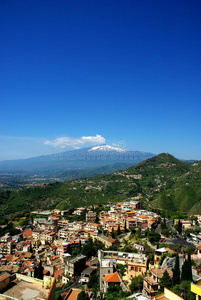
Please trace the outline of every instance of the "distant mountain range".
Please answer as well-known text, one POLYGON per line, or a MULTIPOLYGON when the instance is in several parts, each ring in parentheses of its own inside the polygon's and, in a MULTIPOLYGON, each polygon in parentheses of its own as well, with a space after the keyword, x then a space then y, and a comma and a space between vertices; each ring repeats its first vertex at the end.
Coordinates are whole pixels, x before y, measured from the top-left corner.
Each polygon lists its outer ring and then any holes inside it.
POLYGON ((89 169, 100 168, 111 165, 115 166, 116 164, 117 168, 112 168, 112 171, 117 170, 121 164, 121 168, 130 166, 135 164, 141 161, 155 156, 155 154, 146 152, 138 151, 130 151, 123 149, 106 145, 99 145, 91 148, 87 148, 69 151, 53 153, 54 154, 40 156, 32 158, 24 159, 12 160, 0 161, 0 172, 1 174, 6 172, 11 173, 44 174, 55 174, 63 172, 67 172, 81 169, 82 170, 89 169))
POLYGON ((143 161, 132 167, 106 175, 99 175, 95 177, 79 179, 69 182, 57 182, 34 187, 28 187, 14 191, 5 190, 0 192, 0 217, 21 211, 29 211, 39 209, 52 209, 56 207, 63 210, 71 207, 88 206, 94 204, 123 201, 127 199, 138 199, 142 202, 144 207, 150 209, 157 209, 164 210, 167 215, 172 214, 184 213, 201 214, 201 161, 193 162, 192 163, 180 161, 168 153, 163 153, 143 161))

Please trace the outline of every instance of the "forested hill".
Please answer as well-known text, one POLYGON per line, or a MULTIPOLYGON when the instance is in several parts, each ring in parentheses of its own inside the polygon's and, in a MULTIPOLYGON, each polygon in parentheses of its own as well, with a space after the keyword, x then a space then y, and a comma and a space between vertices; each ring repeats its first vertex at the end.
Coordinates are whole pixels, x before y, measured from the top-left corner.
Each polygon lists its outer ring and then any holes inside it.
POLYGON ((124 200, 133 197, 139 197, 145 207, 156 208, 173 211, 201 213, 201 207, 200 203, 201 197, 201 161, 189 163, 178 160, 170 154, 163 153, 146 160, 130 168, 107 175, 100 175, 95 177, 76 180, 64 183, 54 183, 45 185, 38 187, 30 187, 15 191, 4 191, 0 193, 0 208, 1 216, 10 214, 19 211, 29 211, 37 209, 49 209, 53 208, 66 209, 70 207, 76 207, 84 205, 89 205, 97 203, 105 203, 109 201, 114 202, 124 200))

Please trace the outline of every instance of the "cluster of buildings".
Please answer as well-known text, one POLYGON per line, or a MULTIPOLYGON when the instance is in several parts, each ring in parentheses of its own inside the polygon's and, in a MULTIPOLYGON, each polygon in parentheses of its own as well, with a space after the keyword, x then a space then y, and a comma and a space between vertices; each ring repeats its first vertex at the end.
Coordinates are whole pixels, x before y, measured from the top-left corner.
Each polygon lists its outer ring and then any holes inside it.
POLYGON ((119 202, 112 206, 111 207, 109 211, 102 211, 99 216, 100 222, 104 230, 109 230, 107 231, 112 232, 113 228, 116 231, 119 225, 122 230, 127 229, 131 229, 132 227, 137 228, 141 228, 145 229, 153 227, 156 223, 157 220, 159 216, 155 213, 147 211, 142 209, 142 205, 141 202, 132 200, 131 201, 119 202))
MULTIPOLYGON (((120 284, 123 290, 128 291, 129 285, 134 277, 142 275, 144 279, 143 286, 143 295, 149 299, 178 299, 171 296, 173 298, 156 298, 160 287, 160 281, 166 269, 169 274, 172 278, 172 273, 167 264, 160 265, 161 257, 166 253, 172 254, 171 250, 167 248, 163 248, 155 250, 154 264, 150 264, 143 245, 132 243, 137 253, 118 251, 114 251, 114 249, 120 249, 120 243, 118 239, 112 237, 112 233, 119 229, 123 231, 135 228, 147 229, 155 226, 159 216, 155 213, 144 210, 140 202, 135 199, 117 203, 102 211, 97 215, 94 210, 90 210, 84 207, 77 208, 72 214, 74 216, 85 216, 85 221, 73 221, 65 217, 66 211, 55 210, 42 212, 31 212, 38 217, 29 220, 29 228, 26 227, 19 235, 12 236, 8 233, 0 238, 0 299, 6 299, 2 292, 13 282, 19 283, 23 281, 38 286, 41 293, 39 299, 51 299, 55 286, 55 282, 59 280, 64 284, 68 283, 71 279, 84 285, 88 282, 91 275, 95 274, 99 269, 100 287, 100 293, 105 294, 110 284, 120 284), (105 246, 105 250, 98 250, 98 258, 94 257, 88 260, 86 256, 80 255, 82 247, 88 243, 96 240, 101 242, 105 246), (41 281, 35 278, 35 271, 40 261, 42 262, 44 279, 41 281), (125 268, 123 274, 120 274, 119 269, 122 264, 125 268), (13 273, 15 276, 9 275, 13 273)), ((71 299, 74 295, 78 295, 80 291, 75 288, 71 288, 64 296, 65 300, 71 299)), ((167 288, 164 292, 167 295, 171 293, 167 288)), ((36 288, 35 295, 39 295, 36 288)), ((18 299, 18 297, 13 298, 7 294, 12 299, 18 299)))

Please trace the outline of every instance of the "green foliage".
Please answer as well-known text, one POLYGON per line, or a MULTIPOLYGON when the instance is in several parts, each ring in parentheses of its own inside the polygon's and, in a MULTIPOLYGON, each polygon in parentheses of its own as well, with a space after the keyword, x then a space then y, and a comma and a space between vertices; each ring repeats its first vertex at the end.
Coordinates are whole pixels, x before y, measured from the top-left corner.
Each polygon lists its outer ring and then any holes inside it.
POLYGON ((128 292, 124 292, 121 287, 121 286, 117 284, 113 284, 113 283, 109 285, 106 295, 106 300, 117 300, 122 299, 126 297, 131 294, 128 292))
POLYGON ((12 222, 4 221, 2 219, 2 224, 0 225, 4 225, 6 226, 1 228, 0 226, 0 237, 4 235, 9 232, 12 235, 10 236, 18 234, 21 232, 20 230, 15 228, 12 222))
POLYGON ((121 233, 120 225, 118 223, 117 234, 118 235, 122 234, 121 233))
POLYGON ((20 219, 18 223, 18 225, 22 227, 27 225, 28 224, 28 220, 26 220, 20 219))
POLYGON ((188 264, 187 260, 185 260, 182 266, 181 281, 185 281, 188 280, 188 273, 187 275, 188 269, 188 264))
POLYGON ((76 257, 76 256, 80 255, 81 251, 81 249, 79 248, 75 248, 72 252, 72 254, 71 252, 72 257, 76 257))
POLYGON ((160 267, 163 263, 163 262, 167 256, 165 252, 161 257, 159 263, 160 267))
POLYGON ((37 266, 37 271, 36 275, 37 273, 36 277, 39 279, 43 279, 43 271, 44 269, 42 265, 42 262, 40 260, 38 267, 37 266))
POLYGON ((181 219, 179 219, 177 227, 177 231, 179 232, 180 235, 182 232, 182 224, 180 220, 181 219))
POLYGON ((196 299, 195 296, 196 295, 191 292, 191 286, 190 288, 191 282, 192 281, 182 281, 180 284, 172 287, 171 290, 178 295, 183 297, 186 300, 194 300, 196 299))
POLYGON ((105 249, 104 244, 102 244, 102 243, 98 241, 93 241, 95 242, 89 241, 91 242, 86 243, 83 247, 81 251, 81 253, 87 257, 87 259, 88 259, 93 256, 96 256, 99 249, 105 249))
POLYGON ((168 272, 167 271, 166 269, 165 271, 162 278, 161 277, 160 283, 160 287, 162 290, 166 287, 169 288, 172 286, 172 281, 170 277, 168 272))
POLYGON ((189 246, 187 247, 185 252, 188 254, 192 254, 195 250, 196 248, 193 246, 189 246))
POLYGON ((148 232, 147 236, 150 242, 151 243, 156 242, 157 243, 160 239, 161 238, 160 234, 154 231, 154 229, 152 229, 148 232))
POLYGON ((124 276, 127 268, 127 265, 118 264, 117 267, 117 271, 121 276, 122 278, 124 276))
POLYGON ((191 255, 192 254, 188 253, 188 260, 187 261, 188 265, 187 263, 188 269, 188 280, 191 281, 192 281, 192 266, 191 255))
POLYGON ((82 292, 78 294, 77 300, 88 300, 89 299, 87 294, 83 291, 82 292))
POLYGON ((179 256, 177 253, 175 260, 175 265, 173 271, 173 285, 179 284, 180 282, 180 269, 179 260, 179 256))
POLYGON ((201 170, 199 161, 196 167, 193 163, 182 162, 176 159, 172 156, 166 153, 162 153, 133 167, 129 168, 124 171, 126 175, 142 175, 142 179, 138 180, 124 176, 118 176, 113 174, 102 176, 97 176, 89 179, 81 180, 77 180, 70 182, 60 182, 48 184, 41 186, 30 187, 17 190, 0 192, 0 216, 9 215, 18 212, 27 213, 40 207, 41 210, 55 208, 64 209, 73 208, 85 205, 93 205, 101 203, 101 205, 108 202, 115 202, 124 200, 126 197, 135 196, 139 191, 142 195, 142 201, 146 200, 143 205, 149 204, 153 208, 157 208, 157 211, 161 213, 161 216, 167 217, 171 214, 176 214, 176 212, 191 212, 195 214, 201 212, 201 170), (87 185, 93 186, 90 190, 85 190, 87 185), (160 181, 160 191, 158 191, 158 186, 160 181), (100 189, 95 188, 100 185, 100 189))
POLYGON ((113 227, 112 230, 111 236, 114 240, 115 238, 115 232, 113 227))
POLYGON ((131 280, 131 285, 130 283, 129 287, 132 293, 139 291, 141 291, 143 287, 143 278, 140 274, 139 276, 133 277, 131 280))
POLYGON ((89 278, 89 282, 87 284, 88 288, 90 288, 94 293, 95 294, 96 294, 99 288, 99 277, 97 273, 96 274, 92 274, 89 278))
POLYGON ((62 289, 66 289, 67 288, 73 284, 73 281, 69 280, 71 281, 69 281, 65 284, 64 285, 62 288, 62 289))
POLYGON ((188 254, 188 259, 185 260, 183 265, 182 268, 181 280, 184 281, 192 281, 192 267, 191 256, 192 255, 188 254))

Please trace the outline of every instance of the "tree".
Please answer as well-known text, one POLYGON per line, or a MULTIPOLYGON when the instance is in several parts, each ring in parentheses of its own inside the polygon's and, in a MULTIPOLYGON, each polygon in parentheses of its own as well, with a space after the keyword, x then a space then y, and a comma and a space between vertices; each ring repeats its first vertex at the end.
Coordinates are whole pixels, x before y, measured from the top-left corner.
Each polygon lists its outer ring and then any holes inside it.
POLYGON ((98 283, 98 277, 99 279, 98 274, 92 274, 89 278, 89 280, 87 284, 88 288, 92 289, 93 288, 97 289, 98 285, 99 281, 98 283))
POLYGON ((87 259, 93 256, 95 256, 96 252, 96 250, 92 242, 89 242, 83 246, 82 250, 82 254, 86 256, 87 258, 87 259))
POLYGON ((37 269, 37 278, 42 280, 43 278, 43 271, 44 269, 42 265, 42 262, 40 261, 38 266, 37 269))
POLYGON ((120 235, 121 233, 120 225, 118 225, 117 231, 117 235, 120 235))
POLYGON ((188 273, 187 275, 188 269, 188 264, 187 260, 185 260, 182 267, 181 280, 181 281, 185 281, 188 280, 188 273))
POLYGON ((184 281, 180 283, 180 284, 173 287, 172 290, 174 292, 180 296, 182 295, 183 298, 187 300, 195 300, 195 296, 191 291, 191 282, 187 281, 184 281))
POLYGON ((143 278, 140 274, 139 276, 133 277, 131 280, 131 285, 130 283, 129 287, 132 293, 134 293, 136 291, 141 291, 143 287, 143 278))
POLYGON ((129 228, 132 234, 135 234, 136 232, 135 228, 133 226, 129 228))
POLYGON ((114 240, 115 238, 115 233, 114 228, 112 228, 112 232, 111 235, 114 240))
POLYGON ((164 271, 163 276, 160 281, 160 288, 164 289, 166 286, 167 288, 171 287, 172 283, 172 281, 168 272, 167 271, 166 269, 165 272, 164 271))
POLYGON ((88 300, 88 296, 83 290, 82 292, 78 294, 77 300, 88 300))
POLYGON ((192 255, 188 254, 188 259, 186 259, 182 267, 182 271, 181 280, 183 281, 187 280, 185 281, 192 281, 192 265, 191 256, 192 255))
POLYGON ((175 259, 175 265, 173 271, 173 285, 179 284, 180 282, 180 268, 179 261, 179 257, 178 252, 175 259))
POLYGON ((161 237, 159 233, 155 232, 154 229, 151 229, 148 233, 147 235, 149 240, 151 243, 156 242, 158 242, 159 241, 161 237))
POLYGON ((191 256, 189 252, 188 257, 187 264, 188 270, 187 268, 188 272, 187 270, 188 274, 188 280, 191 281, 192 281, 192 265, 191 256))
POLYGON ((127 267, 127 265, 119 264, 118 263, 117 267, 118 274, 119 272, 122 278, 125 274, 127 267))
POLYGON ((177 230, 179 233, 180 235, 182 231, 182 224, 179 218, 177 230))
POLYGON ((34 278, 37 278, 37 267, 35 267, 34 270, 34 278))
POLYGON ((127 232, 127 230, 126 219, 124 222, 124 231, 127 232))

